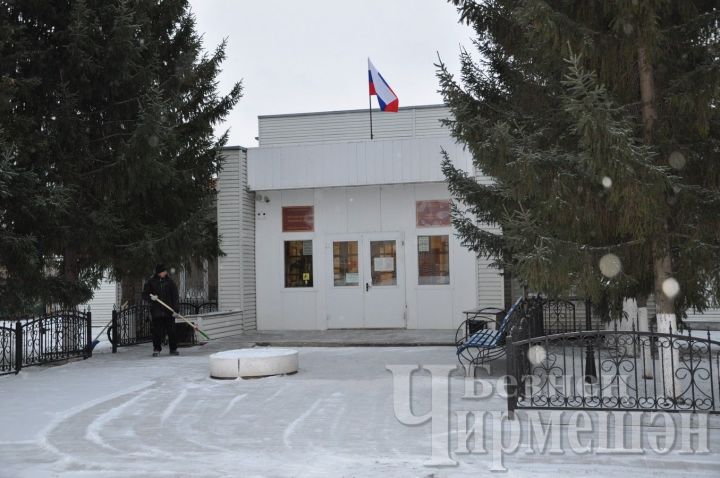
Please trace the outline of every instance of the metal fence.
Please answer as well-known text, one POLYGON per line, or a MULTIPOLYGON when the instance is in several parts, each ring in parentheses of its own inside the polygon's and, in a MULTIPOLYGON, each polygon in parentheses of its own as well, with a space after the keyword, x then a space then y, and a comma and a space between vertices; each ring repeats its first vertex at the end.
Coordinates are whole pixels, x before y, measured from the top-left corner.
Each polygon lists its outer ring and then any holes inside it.
MULTIPOLYGON (((118 347, 152 342, 152 325, 151 306, 148 302, 119 308, 114 308, 111 327, 107 330, 107 336, 112 345, 113 353, 117 352, 118 347)), ((185 299, 179 303, 179 313, 184 316, 200 314, 217 311, 217 302, 200 299, 185 299)), ((182 344, 196 344, 194 329, 184 323, 180 323, 175 325, 178 342, 182 344)))
POLYGON ((114 308, 112 312, 112 322, 110 327, 107 332, 107 336, 112 345, 112 352, 116 352, 118 347, 132 345, 149 342, 152 340, 152 323, 149 304, 144 303, 118 308, 114 308))
POLYGON ((11 373, 15 373, 19 371, 18 364, 22 364, 22 356, 18 353, 21 349, 17 343, 17 327, 22 325, 17 321, 12 327, 10 327, 4 324, 0 327, 0 375, 11 373))
POLYGON ((186 299, 179 301, 179 313, 184 316, 189 315, 196 315, 218 311, 218 305, 216 301, 203 299, 204 298, 194 299, 186 299))
POLYGON ((534 337, 520 324, 511 331, 507 355, 508 395, 508 410, 512 412, 517 409, 580 409, 632 411, 664 411, 671 412, 690 411, 720 413, 720 342, 711 340, 709 332, 699 335, 638 331, 633 323, 631 330, 591 330, 563 333, 534 337))
POLYGON ((17 373, 24 367, 61 361, 77 357, 87 358, 92 355, 92 347, 91 313, 74 310, 59 310, 34 318, 22 319, 14 321, 14 327, 8 326, 7 322, 0 327, 0 375, 11 373, 17 373))

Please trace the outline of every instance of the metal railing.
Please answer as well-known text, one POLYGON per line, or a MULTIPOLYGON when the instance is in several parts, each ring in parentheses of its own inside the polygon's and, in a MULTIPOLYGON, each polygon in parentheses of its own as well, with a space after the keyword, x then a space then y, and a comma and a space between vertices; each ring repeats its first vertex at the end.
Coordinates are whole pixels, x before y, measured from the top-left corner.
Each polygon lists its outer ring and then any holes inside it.
POLYGON ((216 312, 218 311, 218 305, 216 301, 203 299, 204 298, 194 299, 186 299, 181 300, 179 303, 179 313, 184 316, 189 315, 197 315, 205 313, 216 312))
POLYGON ((17 373, 24 367, 62 361, 73 358, 89 358, 92 354, 92 344, 91 313, 74 310, 59 310, 33 318, 15 320, 13 328, 7 325, 0 326, 0 375, 12 373, 17 373))
MULTIPOLYGON (((108 339, 112 345, 112 352, 116 353, 118 347, 152 342, 152 326, 151 305, 147 303, 142 303, 120 308, 114 308, 113 311, 111 327, 108 328, 107 335, 108 339)), ((179 313, 184 316, 213 312, 218 310, 217 302, 203 299, 185 299, 179 302, 179 313)), ((178 323, 175 328, 179 343, 196 344, 195 330, 183 323, 178 323)))
POLYGON ((152 321, 150 311, 150 304, 142 303, 120 308, 113 308, 111 325, 107 332, 108 339, 112 345, 112 351, 114 354, 119 346, 128 346, 152 341, 152 321))
POLYGON ((589 330, 532 337, 522 323, 511 331, 507 354, 508 395, 508 410, 512 412, 517 409, 579 409, 631 411, 662 411, 673 412, 688 411, 720 413, 720 342, 712 340, 709 332, 702 335, 680 335, 670 329, 667 333, 637 330, 634 323, 630 330, 589 330))

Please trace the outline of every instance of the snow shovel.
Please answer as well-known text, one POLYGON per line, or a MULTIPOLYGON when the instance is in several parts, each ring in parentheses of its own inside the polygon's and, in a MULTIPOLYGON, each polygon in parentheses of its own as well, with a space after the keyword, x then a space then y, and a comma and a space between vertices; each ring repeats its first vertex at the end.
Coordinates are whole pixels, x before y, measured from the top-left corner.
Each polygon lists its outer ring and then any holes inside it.
MULTIPOLYGON (((95 339, 91 342, 91 344, 89 348, 90 352, 100 343, 99 338, 103 333, 112 323, 112 318, 101 330, 97 335, 95 339)), ((121 309, 124 308, 127 303, 127 300, 121 307, 121 309)))
MULTIPOLYGON (((188 324, 195 330, 205 337, 206 339, 211 340, 209 336, 206 334, 194 324, 186 318, 178 313, 177 312, 177 316, 184 320, 188 324)), ((176 312, 168 305, 160 299, 154 294, 150 294, 150 298, 154 301, 156 301, 175 314, 176 312)))

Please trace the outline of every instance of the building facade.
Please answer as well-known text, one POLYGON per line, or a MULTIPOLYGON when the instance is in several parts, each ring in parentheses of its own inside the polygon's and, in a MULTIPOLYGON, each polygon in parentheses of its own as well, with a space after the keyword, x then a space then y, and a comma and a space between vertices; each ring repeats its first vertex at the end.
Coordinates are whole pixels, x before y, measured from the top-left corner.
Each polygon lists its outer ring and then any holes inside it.
MULTIPOLYGON (((460 245, 450 222, 450 197, 441 168, 444 150, 455 165, 483 182, 489 180, 473 169, 471 155, 453 140, 441 121, 450 115, 446 106, 402 107, 398 113, 374 113, 374 139, 370 140, 368 110, 259 116, 258 148, 224 148, 224 167, 218 181, 218 225, 224 256, 218 259, 218 294, 220 310, 235 312, 227 320, 228 334, 251 329, 313 330, 365 328, 452 329, 464 319, 463 311, 479 307, 502 307, 520 291, 505 285, 501 272, 460 245)), ((714 308, 703 314, 688 313, 691 322, 718 323, 720 311, 714 308)))
POLYGON ((258 329, 410 328, 415 329, 447 329, 456 327, 463 318, 462 311, 479 306, 503 306, 503 277, 460 245, 450 222, 450 197, 440 167, 445 149, 454 163, 470 173, 474 173, 470 155, 454 141, 439 121, 449 115, 444 106, 402 108, 397 114, 374 114, 374 140, 370 140, 369 119, 367 110, 268 116, 259 117, 259 147, 225 150, 225 166, 219 180, 218 217, 223 250, 227 255, 219 260, 219 297, 221 309, 248 309, 258 329))

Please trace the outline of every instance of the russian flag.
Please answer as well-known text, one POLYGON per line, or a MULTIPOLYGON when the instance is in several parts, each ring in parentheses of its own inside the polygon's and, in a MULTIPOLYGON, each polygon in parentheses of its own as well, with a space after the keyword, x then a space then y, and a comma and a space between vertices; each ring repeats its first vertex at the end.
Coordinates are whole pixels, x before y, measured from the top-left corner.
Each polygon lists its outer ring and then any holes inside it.
POLYGON ((377 96, 381 111, 397 112, 399 105, 398 98, 396 95, 368 58, 369 88, 369 94, 377 96))

